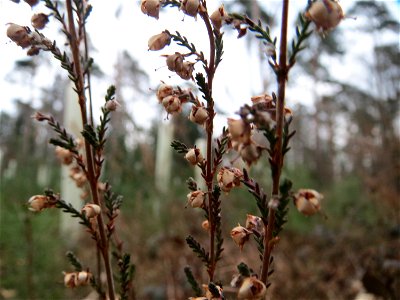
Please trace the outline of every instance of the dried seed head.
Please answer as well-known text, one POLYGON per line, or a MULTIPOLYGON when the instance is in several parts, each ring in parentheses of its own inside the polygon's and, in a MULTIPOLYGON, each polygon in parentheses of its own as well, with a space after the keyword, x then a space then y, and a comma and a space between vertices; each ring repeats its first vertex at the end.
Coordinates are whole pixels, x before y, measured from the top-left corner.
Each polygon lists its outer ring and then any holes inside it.
POLYGON ((7 36, 14 42, 19 46, 23 48, 30 47, 31 43, 30 31, 28 27, 24 27, 13 23, 9 23, 9 25, 7 29, 7 36))
POLYGON ((165 97, 162 101, 162 103, 166 111, 170 114, 180 113, 182 110, 182 104, 179 98, 180 97, 178 97, 174 95, 173 95, 165 97))
POLYGON ((89 203, 90 204, 86 204, 82 209, 81 212, 86 215, 87 218, 93 218, 100 214, 101 210, 100 206, 95 204, 89 203))
POLYGON ((200 125, 203 125, 208 118, 208 113, 207 109, 203 106, 201 106, 193 105, 189 116, 189 120, 200 125))
POLYGON ((118 101, 117 101, 114 99, 110 100, 108 100, 105 105, 105 109, 109 111, 113 111, 117 110, 118 107, 121 106, 118 101))
POLYGON ((227 16, 227 14, 224 8, 224 5, 221 5, 219 8, 210 15, 210 19, 215 29, 219 31, 225 21, 225 19, 227 16))
POLYGON ((162 49, 166 46, 170 44, 171 40, 171 36, 168 31, 164 31, 161 33, 153 36, 149 39, 148 44, 149 50, 153 51, 157 51, 162 49))
POLYGON ((180 9, 186 14, 193 17, 196 17, 199 10, 200 2, 199 0, 183 0, 181 4, 181 5, 180 9))
POLYGON ((175 54, 169 55, 166 56, 166 60, 167 66, 170 71, 177 72, 181 71, 183 68, 183 62, 184 58, 183 55, 177 52, 175 54))
POLYGON ((49 21, 48 15, 47 15, 43 13, 38 13, 40 14, 34 14, 31 18, 31 23, 34 28, 40 30, 44 28, 45 26, 49 21))
POLYGON ((173 94, 174 91, 172 86, 168 85, 164 83, 162 83, 159 87, 157 91, 157 98, 160 103, 161 103, 164 98, 173 94))
POLYGON ((294 202, 298 210, 303 214, 307 216, 309 216, 313 215, 319 211, 321 207, 321 200, 323 199, 323 195, 314 190, 310 189, 300 189, 294 196, 294 202))
POLYGON ((192 207, 195 208, 200 208, 204 206, 205 197, 205 193, 203 191, 199 190, 195 191, 193 191, 188 194, 187 195, 188 204, 192 207))
POLYGON ((228 129, 230 134, 231 140, 236 142, 241 143, 247 144, 250 143, 251 131, 251 126, 243 120, 241 119, 236 119, 228 118, 227 123, 228 121, 228 129))
POLYGON ((160 0, 141 0, 141 9, 143 13, 151 17, 153 17, 157 19, 159 18, 160 2, 160 0))
POLYGON ((256 278, 257 277, 248 277, 244 279, 242 284, 238 292, 238 299, 255 300, 259 300, 264 299, 265 295, 266 295, 267 289, 264 283, 256 278))
POLYGON ((56 202, 51 201, 51 200, 48 196, 44 195, 33 195, 28 201, 29 210, 35 212, 39 212, 47 208, 54 207, 56 203, 56 202))
POLYGON ((230 234, 235 243, 240 247, 240 250, 242 250, 244 245, 249 239, 249 237, 252 232, 248 230, 244 227, 239 224, 237 227, 235 227, 232 229, 230 234))
POLYGON ((204 158, 203 157, 200 151, 200 149, 196 148, 191 148, 185 155, 185 159, 190 163, 193 165, 197 165, 197 164, 202 162, 204 158))
POLYGON ((308 19, 314 22, 318 30, 322 29, 324 31, 332 29, 336 27, 344 17, 343 11, 338 1, 336 0, 318 0, 314 1, 309 9, 305 14, 308 19))
POLYGON ((243 176, 243 174, 239 169, 231 167, 222 167, 219 171, 217 175, 217 179, 219 187, 225 192, 228 193, 231 189, 235 187, 240 186, 240 181, 243 176))

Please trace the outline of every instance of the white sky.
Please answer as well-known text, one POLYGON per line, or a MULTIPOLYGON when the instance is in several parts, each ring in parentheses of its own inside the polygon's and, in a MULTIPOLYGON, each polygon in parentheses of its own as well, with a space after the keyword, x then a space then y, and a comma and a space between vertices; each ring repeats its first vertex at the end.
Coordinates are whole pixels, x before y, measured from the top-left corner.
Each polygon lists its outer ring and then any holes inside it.
MULTIPOLYGON (((147 52, 147 42, 149 37, 166 29, 172 32, 178 30, 207 54, 208 42, 203 23, 187 16, 183 22, 184 15, 175 8, 164 9, 158 21, 141 13, 138 1, 130 0, 107 1, 95 0, 90 2, 93 6, 93 12, 89 18, 87 30, 90 34, 97 52, 90 53, 107 77, 100 81, 96 81, 93 87, 94 98, 99 99, 102 103, 104 94, 108 86, 113 83, 114 67, 118 53, 125 49, 140 62, 140 66, 150 75, 150 86, 156 87, 160 80, 173 84, 184 85, 184 81, 177 76, 169 77, 172 73, 165 67, 165 58, 160 57, 160 54, 169 54, 180 48, 169 47, 157 52, 147 52), (121 5, 119 19, 114 18, 116 10, 121 5)), ((260 66, 256 56, 256 46, 249 51, 246 47, 246 40, 236 40, 236 32, 225 30, 224 48, 225 54, 214 81, 214 97, 217 106, 231 116, 245 103, 250 103, 250 97, 263 92, 260 77, 260 66)), ((0 89, 2 96, 0 109, 13 111, 12 100, 17 98, 28 99, 33 92, 19 82, 12 84, 4 79, 11 74, 15 60, 26 59, 26 51, 17 46, 6 37, 6 23, 11 22, 23 25, 29 25, 32 13, 46 11, 42 3, 32 10, 26 3, 16 4, 9 0, 0 0, 0 89)), ((352 44, 349 55, 343 61, 332 63, 333 71, 345 80, 360 79, 360 67, 348 65, 355 55, 361 55, 372 43, 368 36, 358 34, 352 44)), ((135 97, 135 101, 128 104, 137 122, 143 125, 150 124, 149 119, 160 118, 156 97, 142 99, 135 97)), ((296 78, 296 86, 287 92, 288 105, 296 103, 311 104, 314 86, 312 82, 301 78, 296 78)), ((56 70, 60 68, 56 61, 56 69, 43 68, 42 73, 38 74, 34 84, 40 85, 53 83, 48 78, 56 70)), ((58 22, 52 18, 50 24, 42 31, 48 38, 57 40, 60 47, 64 40, 56 35, 57 31, 53 26, 58 22)), ((259 1, 266 5, 269 12, 280 16, 280 1, 272 0, 259 1)), ((290 17, 295 17, 307 0, 292 0, 291 4, 290 17)), ((358 22, 348 18, 340 24, 344 32, 351 29, 358 22)), ((211 13, 222 2, 213 0, 208 2, 208 8, 211 13)), ((387 1, 399 17, 399 10, 394 1, 387 1)), ((353 1, 342 1, 341 2, 344 11, 350 7, 353 1)), ((219 118, 216 133, 225 123, 225 118, 219 118)), ((55 62, 50 53, 39 54, 48 60, 55 62)), ((269 68, 266 64, 262 70, 269 72, 269 68)), ((294 29, 290 26, 291 36, 294 29)), ((273 82, 270 88, 275 89, 273 82)), ((270 76, 272 82, 275 79, 270 76)))

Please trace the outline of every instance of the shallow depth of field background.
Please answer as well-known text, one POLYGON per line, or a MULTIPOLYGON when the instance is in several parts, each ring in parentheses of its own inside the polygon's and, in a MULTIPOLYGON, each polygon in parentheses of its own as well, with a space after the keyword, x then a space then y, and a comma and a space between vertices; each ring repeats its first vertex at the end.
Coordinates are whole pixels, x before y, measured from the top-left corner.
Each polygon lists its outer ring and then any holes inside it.
MULTIPOLYGON (((271 299, 354 299, 365 291, 379 299, 400 299, 400 173, 399 98, 400 94, 399 7, 395 1, 347 1, 343 4, 348 15, 358 19, 345 19, 338 28, 324 37, 315 34, 309 41, 309 45, 290 74, 287 101, 294 114, 293 128, 297 131, 287 158, 283 176, 293 181, 295 188, 312 188, 324 193, 323 214, 304 218, 291 204, 288 222, 274 253, 274 273, 271 278, 271 299)), ((127 252, 131 253, 136 267, 134 286, 138 299, 185 299, 191 294, 182 269, 190 264, 196 275, 207 279, 198 260, 185 244, 185 237, 190 234, 205 242, 208 236, 201 228, 202 212, 186 207, 186 180, 194 171, 180 155, 173 153, 171 177, 167 192, 159 192, 155 187, 156 149, 159 127, 172 122, 175 127, 174 138, 191 145, 202 136, 202 131, 187 120, 188 108, 179 116, 166 119, 166 113, 158 107, 154 91, 161 80, 186 87, 191 85, 171 76, 159 54, 171 53, 179 48, 167 48, 159 53, 147 52, 147 38, 165 29, 180 30, 200 49, 207 49, 207 43, 203 36, 193 35, 193 28, 202 28, 200 21, 193 20, 174 9, 167 9, 158 22, 142 15, 136 1, 108 3, 108 13, 104 5, 93 1, 93 16, 89 17, 88 31, 93 37, 93 55, 96 63, 93 83, 96 116, 108 85, 115 83, 122 108, 113 115, 107 151, 104 178, 125 198, 117 230, 127 252)), ((30 196, 42 193, 46 187, 60 192, 60 163, 55 159, 53 147, 46 142, 54 133, 29 117, 36 111, 51 113, 62 122, 68 84, 65 74, 46 52, 29 59, 23 51, 3 37, 0 52, 2 66, 0 88, 2 92, 0 125, 0 299, 82 299, 91 293, 89 288, 70 290, 64 289, 62 271, 71 270, 64 253, 72 249, 86 265, 95 267, 95 255, 93 243, 84 231, 75 243, 61 233, 59 211, 52 209, 35 214, 27 210, 26 203, 30 196), (14 59, 5 61, 12 51, 14 59)), ((251 36, 238 40, 234 31, 225 27, 225 56, 215 82, 215 100, 219 116, 215 135, 219 134, 227 117, 234 117, 235 112, 254 95, 276 91, 275 83, 266 61, 263 47, 251 36)), ((242 253, 229 237, 230 229, 239 223, 244 224, 247 213, 257 214, 255 201, 243 186, 223 197, 222 216, 225 235, 225 256, 220 265, 218 277, 228 284, 239 262, 244 261, 251 266, 258 266, 258 256, 255 244, 247 243, 242 253)), ((274 32, 278 32, 280 2, 271 1, 257 9, 252 1, 232 1, 225 2, 227 10, 257 14, 268 21, 274 32)), ((249 171, 269 191, 271 182, 269 166, 265 157, 249 171)), ((12 13, 8 18, 19 18, 30 15, 25 3, 5 5, 12 13)), ((63 40, 53 19, 46 32, 62 46, 63 40)), ((301 6, 294 0, 291 15, 293 22, 301 6)), ((11 21, 2 13, 1 25, 11 21)), ((174 151, 166 146, 165 151, 174 151)))

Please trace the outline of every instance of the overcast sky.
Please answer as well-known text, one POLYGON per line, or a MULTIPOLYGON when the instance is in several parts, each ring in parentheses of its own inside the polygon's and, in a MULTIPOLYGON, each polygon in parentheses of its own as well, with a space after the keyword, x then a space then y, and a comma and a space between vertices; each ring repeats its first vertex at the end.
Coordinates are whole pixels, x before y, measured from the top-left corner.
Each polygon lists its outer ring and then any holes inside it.
MULTIPOLYGON (((167 83, 184 85, 183 81, 177 76, 172 75, 165 66, 165 59, 159 55, 172 53, 180 48, 168 47, 158 52, 147 52, 147 42, 149 37, 166 29, 172 32, 178 30, 200 49, 206 52, 208 44, 203 22, 186 16, 176 9, 164 9, 159 20, 143 15, 140 10, 139 1, 116 0, 110 1, 95 0, 90 2, 93 6, 93 11, 88 21, 88 29, 96 49, 91 54, 107 76, 102 81, 96 81, 93 87, 95 98, 102 101, 106 89, 112 82, 117 54, 125 49, 139 61, 140 65, 150 76, 150 86, 155 88, 161 79, 167 83)), ((250 97, 263 92, 260 77, 260 66, 257 57, 257 47, 247 48, 245 40, 237 40, 231 29, 224 29, 227 33, 224 40, 225 57, 215 78, 214 89, 217 106, 231 117, 243 103, 250 103, 250 97)), ((39 101, 36 94, 19 82, 12 83, 7 80, 12 72, 14 61, 26 58, 26 51, 17 46, 6 37, 6 23, 10 22, 29 26, 31 14, 47 10, 40 4, 32 10, 26 3, 22 2, 18 5, 9 0, 0 0, 0 26, 4 26, 0 34, 0 88, 2 92, 1 109, 13 111, 12 100, 18 98, 26 100, 33 96, 39 101)), ((345 80, 351 80, 358 76, 361 68, 356 66, 348 67, 349 61, 354 63, 354 55, 359 56, 371 46, 371 38, 357 34, 347 56, 341 61, 332 62, 333 73, 339 74, 345 80)), ((158 116, 157 101, 155 97, 151 99, 137 97, 127 104, 137 122, 144 124, 149 123, 148 120, 158 116)), ((289 105, 300 103, 312 105, 312 89, 317 88, 308 80, 299 77, 290 79, 298 84, 288 91, 287 98, 289 105)), ((36 78, 35 85, 51 84, 52 80, 47 79, 60 69, 58 63, 47 53, 40 53, 46 59, 57 63, 54 68, 42 68, 36 78)), ((60 47, 64 40, 57 35, 56 21, 52 19, 50 24, 42 31, 48 38, 57 40, 60 47)), ((280 1, 260 1, 270 13, 280 17, 280 1)), ((291 0, 290 16, 292 20, 307 2, 306 0, 291 0)), ((339 26, 349 36, 359 20, 345 19, 339 26)), ((399 19, 399 5, 390 0, 386 1, 399 19)), ((221 1, 208 1, 208 8, 211 13, 221 1)), ((342 1, 344 12, 350 7, 353 1, 342 1)), ((269 92, 275 90, 274 78, 270 76, 271 83, 269 92)), ((262 70, 269 72, 264 60, 262 70)), ((223 126, 223 120, 219 119, 219 123, 223 126)), ((290 28, 290 36, 294 28, 290 28)))

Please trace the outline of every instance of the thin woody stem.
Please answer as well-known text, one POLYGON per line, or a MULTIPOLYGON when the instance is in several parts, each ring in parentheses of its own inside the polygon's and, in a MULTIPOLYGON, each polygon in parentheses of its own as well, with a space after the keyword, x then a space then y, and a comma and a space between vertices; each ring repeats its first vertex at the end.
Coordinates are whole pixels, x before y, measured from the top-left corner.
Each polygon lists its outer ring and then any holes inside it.
POLYGON ((206 26, 209 38, 210 48, 210 56, 209 63, 206 70, 207 74, 207 82, 210 98, 207 102, 207 109, 209 117, 207 121, 206 129, 207 133, 207 148, 206 182, 208 193, 208 211, 210 227, 210 264, 208 271, 210 281, 213 281, 215 269, 216 269, 215 252, 215 236, 216 226, 214 218, 214 205, 215 205, 213 197, 213 182, 214 174, 212 170, 213 158, 212 144, 213 128, 213 122, 215 113, 214 108, 214 102, 212 98, 212 92, 213 80, 215 72, 215 41, 213 32, 209 17, 207 12, 200 12, 200 15, 206 26))
MULTIPOLYGON (((66 0, 66 6, 68 18, 68 31, 70 35, 70 45, 73 58, 75 71, 77 80, 75 82, 75 86, 78 96, 78 100, 80 107, 83 127, 88 124, 86 105, 86 100, 84 86, 84 81, 79 51, 78 43, 73 15, 73 10, 71 0, 66 0)), ((111 266, 108 249, 108 242, 106 236, 104 223, 102 214, 97 215, 97 220, 99 227, 100 241, 101 245, 99 245, 103 258, 107 275, 108 291, 110 300, 115 300, 115 291, 111 266)), ((97 186, 97 180, 95 176, 93 158, 90 143, 85 138, 85 148, 87 164, 87 171, 93 202, 101 207, 97 186)))
MULTIPOLYGON (((283 0, 282 14, 281 35, 280 44, 279 65, 277 74, 278 88, 278 97, 276 106, 277 114, 276 134, 277 142, 273 151, 272 164, 272 168, 275 168, 275 172, 273 172, 272 198, 279 194, 279 188, 281 172, 283 164, 282 146, 283 136, 284 111, 285 101, 285 90, 287 77, 289 69, 287 65, 287 39, 288 17, 289 0, 283 0)), ((261 276, 261 280, 267 285, 269 267, 271 254, 274 247, 273 239, 273 235, 275 224, 275 210, 270 206, 268 217, 268 224, 266 224, 266 236, 264 240, 264 245, 263 262, 261 276)))

